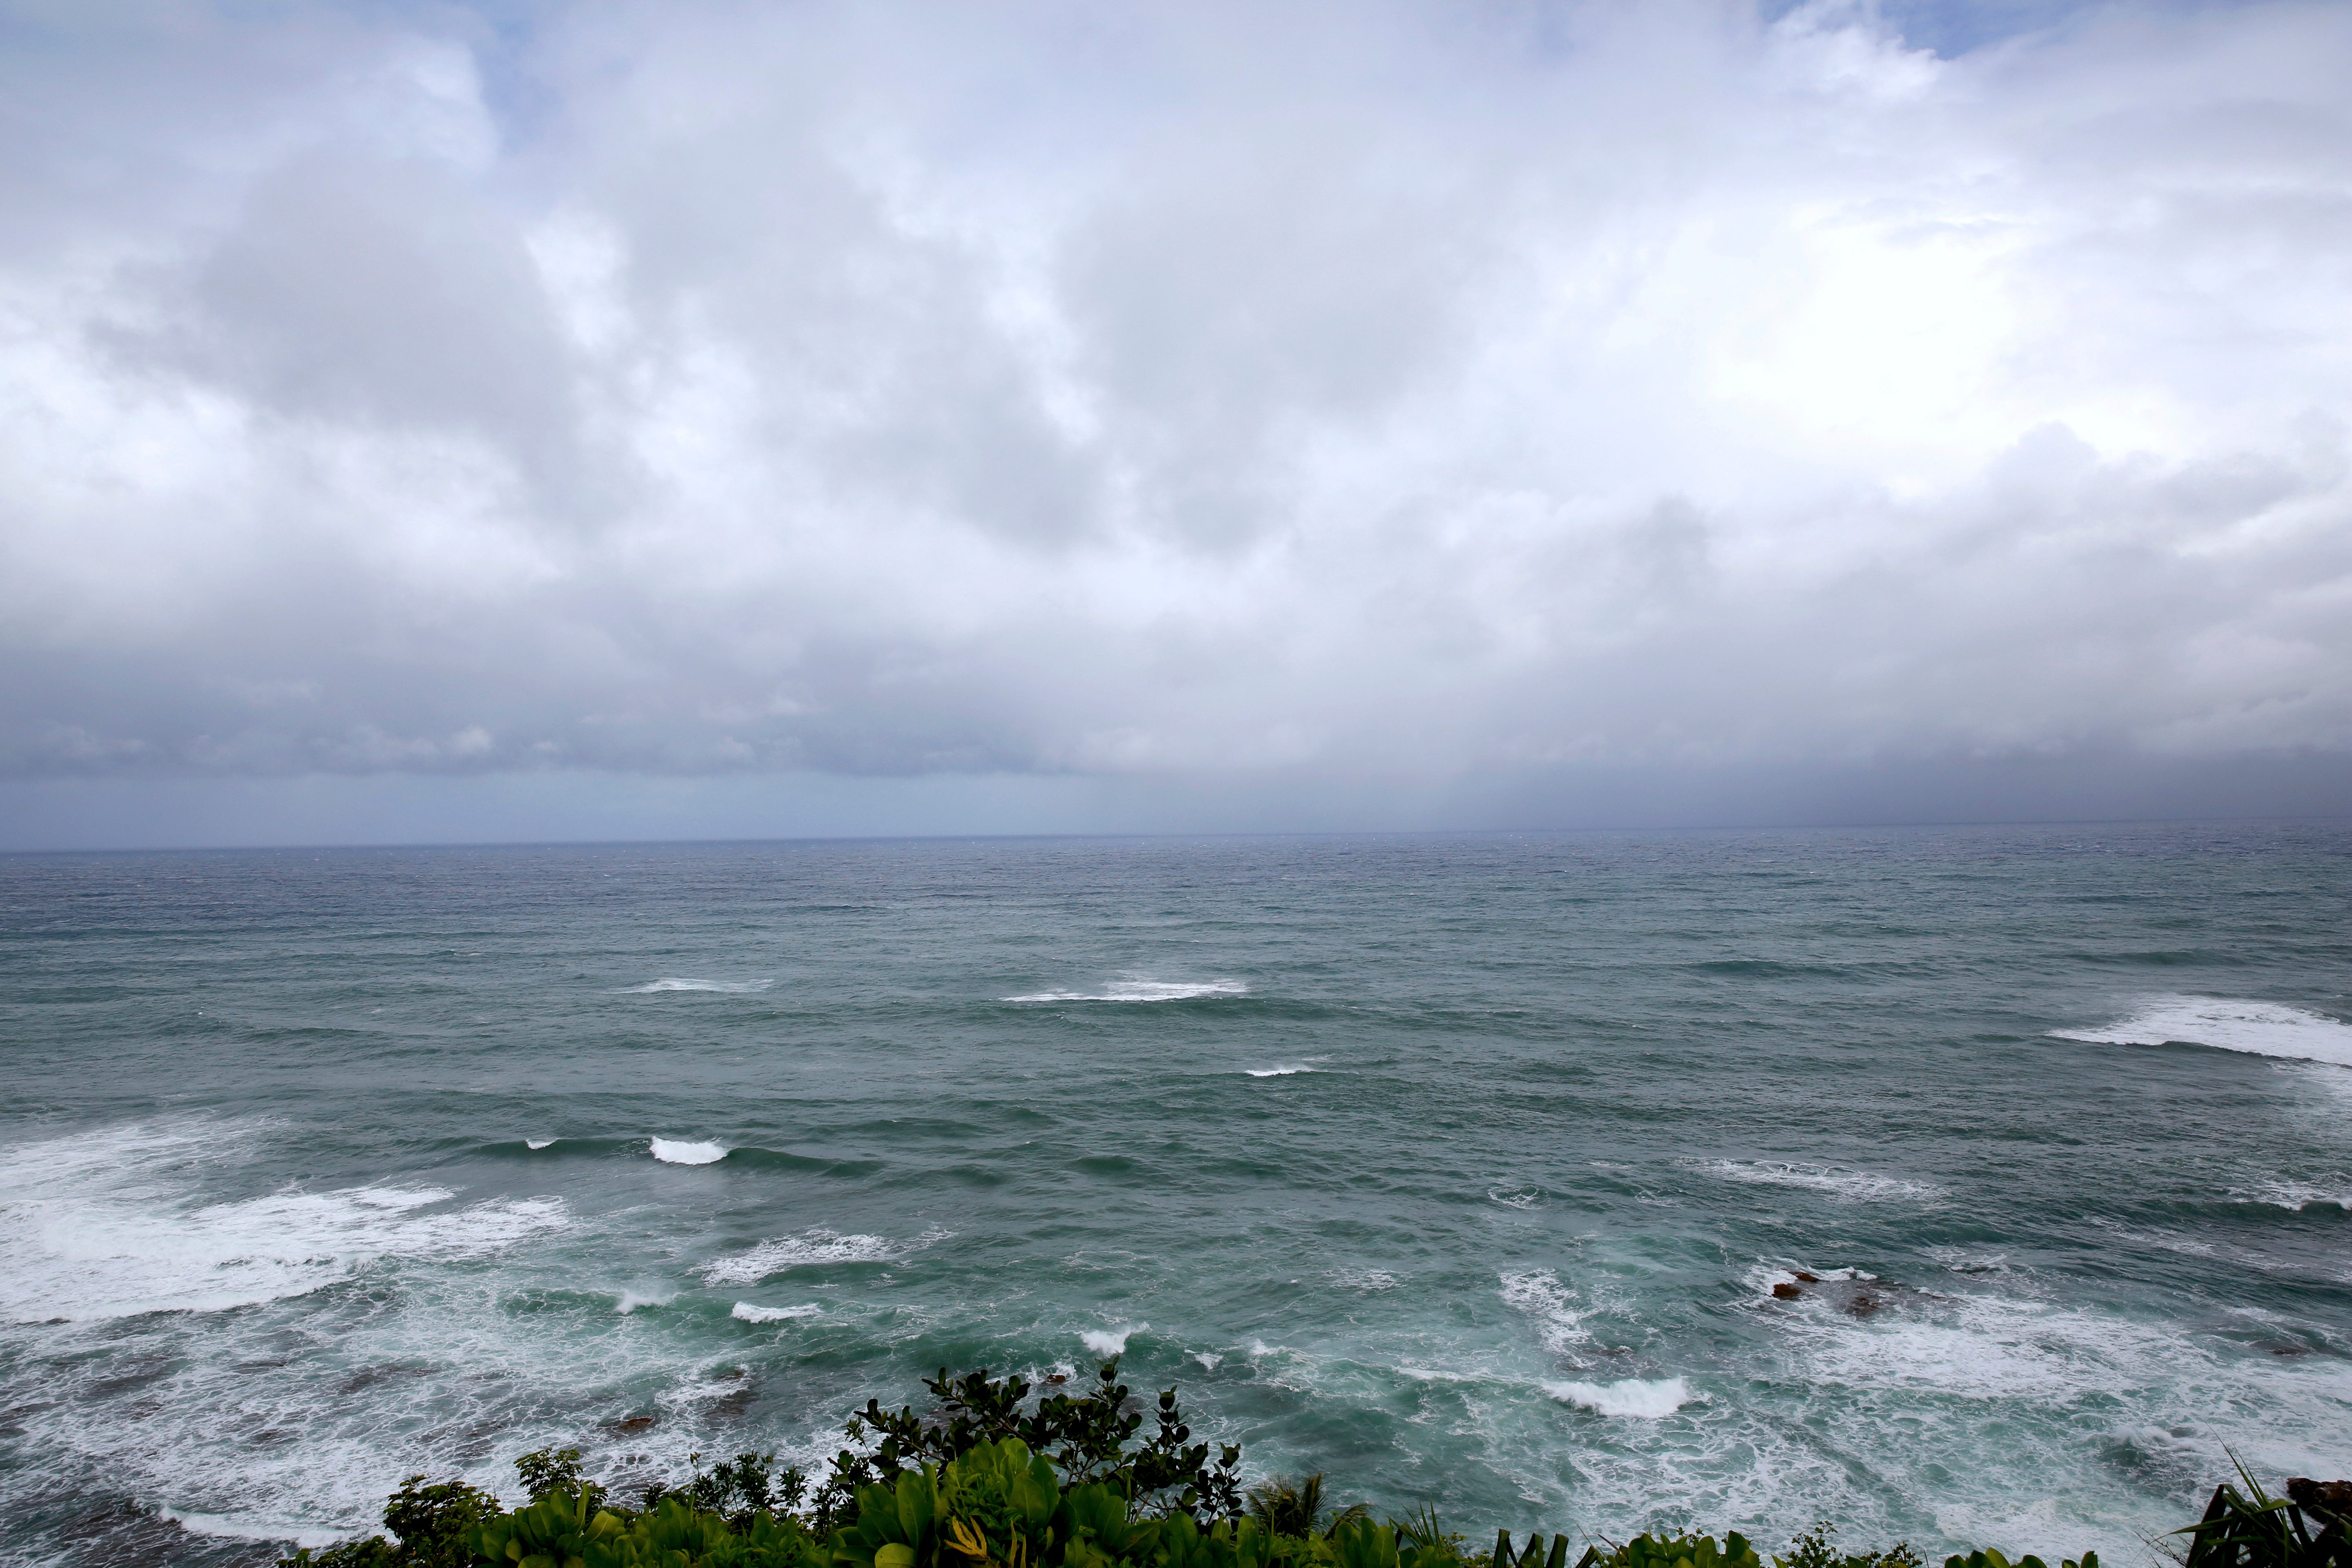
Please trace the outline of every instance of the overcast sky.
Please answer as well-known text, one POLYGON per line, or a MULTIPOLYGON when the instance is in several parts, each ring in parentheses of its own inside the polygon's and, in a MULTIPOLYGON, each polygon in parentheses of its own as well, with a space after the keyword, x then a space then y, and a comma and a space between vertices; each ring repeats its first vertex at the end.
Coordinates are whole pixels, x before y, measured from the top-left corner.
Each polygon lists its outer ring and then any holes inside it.
POLYGON ((0 6, 0 846, 928 831, 1471 826, 2346 812, 2352 795, 2352 5, 1753 8, 1738 3, 764 4, 58 4, 0 6))

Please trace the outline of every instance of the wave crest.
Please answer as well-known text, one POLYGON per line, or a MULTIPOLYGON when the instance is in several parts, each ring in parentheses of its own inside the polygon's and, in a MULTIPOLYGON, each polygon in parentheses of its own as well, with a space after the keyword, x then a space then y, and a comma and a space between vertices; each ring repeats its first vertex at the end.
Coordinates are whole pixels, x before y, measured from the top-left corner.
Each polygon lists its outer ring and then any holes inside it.
POLYGON ((1133 1003, 1181 1001, 1206 997, 1248 995, 1248 984, 1234 979, 1219 979, 1199 982, 1164 982, 1138 977, 1111 983, 1098 992, 1054 991, 1018 994, 1001 998, 1007 1003, 1057 1003, 1078 1002, 1133 1003))

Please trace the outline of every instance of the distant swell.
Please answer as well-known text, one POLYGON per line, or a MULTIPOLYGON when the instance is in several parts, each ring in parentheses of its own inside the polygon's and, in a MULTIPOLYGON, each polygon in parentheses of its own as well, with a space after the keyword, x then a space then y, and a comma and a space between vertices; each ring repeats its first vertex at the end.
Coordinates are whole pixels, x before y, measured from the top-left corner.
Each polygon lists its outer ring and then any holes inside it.
POLYGON ((1654 1381, 1631 1379, 1602 1384, 1580 1382, 1546 1382, 1543 1386, 1552 1397, 1609 1416, 1656 1419, 1670 1415, 1692 1398, 1685 1380, 1680 1376, 1654 1381))
POLYGON ((1052 1003, 1082 1002, 1129 1003, 1178 1001, 1206 997, 1247 995, 1249 987, 1243 982, 1227 978, 1199 982, 1167 982, 1133 978, 1109 984, 1098 992, 1055 991, 1018 994, 1001 998, 1008 1003, 1052 1003))
POLYGON ((2052 1037, 2103 1044, 2155 1045, 2185 1043, 2249 1054, 2352 1067, 2352 1026, 2318 1014, 2277 1003, 2178 995, 2150 997, 2139 1011, 2122 1020, 2098 1028, 2048 1031, 2052 1037))
POLYGON ((639 994, 678 992, 693 992, 742 994, 762 992, 775 984, 772 979, 730 982, 683 977, 666 977, 642 984, 622 988, 623 994, 639 994))

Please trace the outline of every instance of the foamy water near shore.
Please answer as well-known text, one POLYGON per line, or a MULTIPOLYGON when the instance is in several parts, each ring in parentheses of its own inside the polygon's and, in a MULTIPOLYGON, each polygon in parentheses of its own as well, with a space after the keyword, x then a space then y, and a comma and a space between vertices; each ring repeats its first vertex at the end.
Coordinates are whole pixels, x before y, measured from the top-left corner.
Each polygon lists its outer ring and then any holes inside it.
POLYGON ((2352 832, 2262 827, 1760 835, 721 847, 8 858, 0 867, 9 963, 0 1147, 0 1423, 16 1562, 239 1559, 351 1530, 408 1472, 454 1472, 510 1490, 513 1453, 575 1441, 617 1482, 751 1446, 813 1461, 870 1394, 896 1402, 939 1365, 1074 1371, 1116 1352, 1139 1388, 1180 1384, 1201 1432, 1244 1442, 1255 1471, 1327 1469, 1335 1490, 1394 1510, 1436 1498, 1461 1529, 1737 1527, 1770 1542, 1828 1515, 1862 1538, 2114 1552, 2181 1520, 2237 1452, 2263 1473, 2352 1472, 2352 832))

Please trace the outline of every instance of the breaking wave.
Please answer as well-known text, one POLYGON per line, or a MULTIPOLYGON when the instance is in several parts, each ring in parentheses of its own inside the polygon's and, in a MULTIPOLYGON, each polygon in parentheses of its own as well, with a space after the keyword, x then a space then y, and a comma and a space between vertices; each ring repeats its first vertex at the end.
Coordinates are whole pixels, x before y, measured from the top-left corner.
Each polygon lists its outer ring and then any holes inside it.
POLYGON ((665 977, 637 985, 621 988, 621 994, 640 994, 682 992, 743 994, 764 992, 776 983, 772 979, 730 982, 686 977, 665 977))
POLYGON ((625 1315, 633 1314, 639 1307, 666 1307, 676 1300, 677 1292, 673 1290, 658 1293, 642 1293, 632 1290, 625 1290, 620 1294, 615 1308, 616 1314, 625 1315))
POLYGON ((1654 1381, 1629 1379, 1604 1384, 1579 1382, 1547 1382, 1542 1385, 1552 1397, 1592 1411, 1601 1415, 1658 1420, 1672 1414, 1693 1399, 1684 1378, 1677 1376, 1654 1381))
POLYGON ((690 1165, 709 1164, 724 1159, 730 1151, 728 1147, 715 1142, 674 1141, 653 1137, 649 1142, 650 1152, 656 1160, 669 1163, 690 1165))
POLYGON ((2105 1044, 2148 1045, 2185 1043, 2250 1054, 2352 1067, 2352 1026, 2310 1011, 2284 1005, 2255 1001, 2168 994, 2147 998, 2138 1011, 2116 1023, 2096 1028, 2050 1030, 2050 1037, 2105 1044))
POLYGON ((1108 1358, 1124 1355, 1129 1336, 1150 1330, 1148 1322, 1121 1326, 1115 1330, 1086 1331, 1079 1333, 1081 1341, 1094 1355, 1099 1358, 1108 1358))

